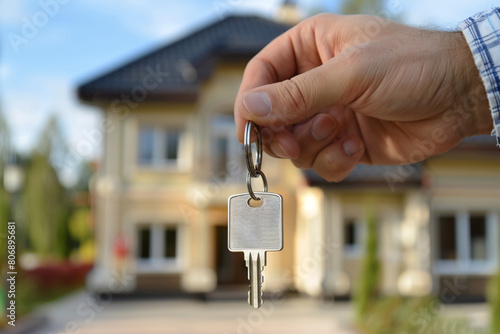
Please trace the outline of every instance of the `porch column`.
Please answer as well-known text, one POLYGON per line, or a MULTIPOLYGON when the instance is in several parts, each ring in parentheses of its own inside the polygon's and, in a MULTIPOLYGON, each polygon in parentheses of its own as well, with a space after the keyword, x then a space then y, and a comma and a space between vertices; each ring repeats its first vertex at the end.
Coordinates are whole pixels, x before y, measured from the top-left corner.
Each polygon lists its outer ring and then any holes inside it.
POLYGON ((195 293, 212 291, 216 288, 217 280, 216 273, 210 266, 212 253, 210 246, 210 227, 207 209, 203 207, 198 213, 189 226, 190 232, 187 239, 189 252, 192 253, 190 257, 191 260, 189 266, 183 274, 181 281, 182 286, 185 291, 195 293))
POLYGON ((404 270, 398 279, 397 285, 399 293, 406 296, 425 296, 431 293, 432 287, 431 264, 430 214, 430 210, 428 201, 425 195, 421 191, 417 191, 406 194, 405 209, 404 219, 401 226, 401 243, 403 251, 403 264, 404 270))
POLYGON ((327 297, 331 297, 348 294, 351 288, 350 279, 343 269, 344 247, 344 222, 341 199, 338 195, 331 193, 326 196, 324 209, 325 215, 324 229, 325 261, 324 260, 325 273, 323 279, 323 294, 327 297))
POLYGON ((104 116, 107 120, 107 127, 101 129, 104 152, 103 153, 103 163, 94 180, 93 189, 95 205, 95 224, 96 246, 94 267, 87 277, 87 286, 89 290, 97 292, 102 291, 121 292, 133 290, 135 283, 135 278, 123 272, 124 268, 118 268, 114 258, 113 249, 120 223, 119 219, 120 195, 120 181, 122 158, 119 148, 123 145, 121 139, 123 128, 123 117, 114 112, 107 112, 104 116))

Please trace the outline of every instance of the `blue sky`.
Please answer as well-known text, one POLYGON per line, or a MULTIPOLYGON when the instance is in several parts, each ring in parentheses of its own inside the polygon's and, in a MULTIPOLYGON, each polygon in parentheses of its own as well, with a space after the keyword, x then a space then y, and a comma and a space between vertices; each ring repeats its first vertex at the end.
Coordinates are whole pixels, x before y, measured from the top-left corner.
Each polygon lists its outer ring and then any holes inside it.
MULTIPOLYGON (((272 17, 283 0, 195 0, 191 1, 151 0, 124 0, 118 1, 96 0, 8 0, 0 2, 1 45, 0 50, 0 100, 2 111, 5 115, 13 133, 13 141, 18 150, 29 152, 49 115, 57 113, 69 144, 74 147, 85 138, 85 134, 97 125, 100 116, 97 109, 78 103, 75 94, 75 87, 80 83, 124 62, 136 55, 169 42, 208 22, 216 20, 231 12, 257 13, 266 17, 272 17)), ((491 8, 495 2, 490 0, 423 0, 419 1, 401 0, 387 0, 387 7, 392 13, 401 15, 404 21, 412 25, 438 27, 454 29, 461 20, 479 11, 491 8)), ((321 7, 329 11, 335 11, 339 9, 338 1, 315 0, 299 0, 299 6, 305 12, 321 7)), ((95 158, 99 156, 100 145, 94 145, 81 158, 95 158)))

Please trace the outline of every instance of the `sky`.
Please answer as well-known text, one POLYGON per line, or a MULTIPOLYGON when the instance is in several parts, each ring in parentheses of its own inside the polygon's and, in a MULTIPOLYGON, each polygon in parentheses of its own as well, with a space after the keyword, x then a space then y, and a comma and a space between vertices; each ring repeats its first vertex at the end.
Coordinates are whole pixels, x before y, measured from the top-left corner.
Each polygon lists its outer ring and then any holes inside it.
MULTIPOLYGON (((8 0, 0 2, 0 107, 10 127, 15 148, 22 153, 28 153, 32 148, 42 128, 51 115, 57 115, 66 140, 75 151, 98 124, 100 117, 99 109, 80 103, 76 96, 76 86, 149 50, 168 43, 200 27, 234 12, 258 14, 271 19, 283 0, 200 0, 184 1, 174 0, 8 0)), ((489 0, 386 0, 386 7, 390 14, 400 17, 403 22, 414 26, 449 29, 456 29, 461 20, 478 12, 493 7, 495 1, 489 0)), ((337 12, 340 7, 339 0, 297 0, 299 7, 304 13, 319 10, 337 12)), ((100 143, 93 143, 77 153, 81 159, 98 159, 100 154, 100 143)))

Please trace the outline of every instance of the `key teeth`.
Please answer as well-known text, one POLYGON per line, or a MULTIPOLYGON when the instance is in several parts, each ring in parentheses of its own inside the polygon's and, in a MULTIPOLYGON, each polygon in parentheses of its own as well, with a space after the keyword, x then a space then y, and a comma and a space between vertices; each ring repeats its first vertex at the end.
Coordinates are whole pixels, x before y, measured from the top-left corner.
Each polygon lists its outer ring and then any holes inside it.
POLYGON ((249 269, 249 276, 250 282, 248 296, 248 302, 252 307, 256 309, 262 306, 263 302, 263 298, 262 285, 264 278, 262 274, 264 267, 262 264, 262 259, 266 257, 259 252, 257 253, 250 253, 248 256, 248 260, 247 264, 249 269), (253 278, 259 277, 256 282, 252 279, 252 275, 255 275, 254 269, 258 267, 258 273, 260 273, 260 277, 258 276, 253 276, 253 278), (255 292, 260 292, 257 298, 253 298, 255 292), (258 291, 254 291, 253 289, 258 289, 258 291))
MULTIPOLYGON (((258 302, 257 305, 254 304, 251 297, 251 293, 252 292, 248 291, 248 304, 250 304, 253 308, 257 309, 261 307, 263 304, 264 303, 263 300, 262 295, 263 297, 263 292, 261 291, 260 297, 258 302)), ((250 285, 249 287, 251 288, 250 285)))

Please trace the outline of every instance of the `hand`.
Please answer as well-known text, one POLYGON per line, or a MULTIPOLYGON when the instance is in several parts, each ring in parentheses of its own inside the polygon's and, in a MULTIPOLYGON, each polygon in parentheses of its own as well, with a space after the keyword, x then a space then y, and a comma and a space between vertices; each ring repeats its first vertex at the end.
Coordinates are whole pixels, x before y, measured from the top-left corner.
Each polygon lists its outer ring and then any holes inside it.
POLYGON ((321 14, 300 23, 270 43, 247 64, 235 104, 235 116, 238 138, 242 142, 246 119, 262 126, 265 152, 275 157, 288 158, 299 168, 312 168, 327 181, 341 181, 358 163, 387 165, 413 163, 446 151, 457 145, 464 137, 491 132, 492 122, 485 91, 468 46, 461 32, 441 32, 418 29, 391 22, 378 17, 365 15, 345 16, 321 14))

